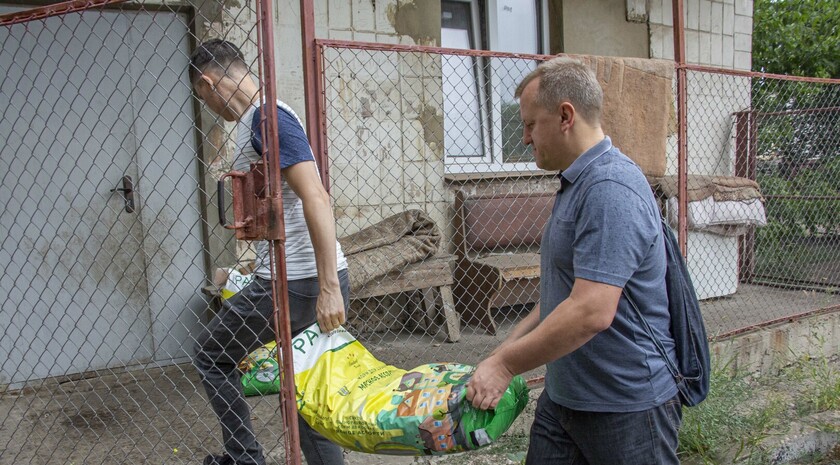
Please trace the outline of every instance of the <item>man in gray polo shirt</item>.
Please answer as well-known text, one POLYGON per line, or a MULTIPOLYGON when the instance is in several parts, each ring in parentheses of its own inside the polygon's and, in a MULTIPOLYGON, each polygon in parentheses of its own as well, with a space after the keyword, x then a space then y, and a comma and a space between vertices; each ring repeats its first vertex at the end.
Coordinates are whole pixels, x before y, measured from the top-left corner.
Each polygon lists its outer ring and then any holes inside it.
POLYGON ((543 170, 560 171, 561 186, 541 243, 541 302, 514 328, 508 338, 478 366, 468 386, 467 398, 478 408, 493 409, 513 376, 547 364, 545 389, 538 401, 526 464, 675 464, 681 413, 675 382, 621 291, 631 294, 673 360, 674 356, 665 285, 665 253, 657 206, 645 177, 637 165, 612 145, 599 126, 603 92, 590 68, 569 58, 555 58, 542 64, 522 81, 516 90, 524 126, 524 143, 532 145, 537 165, 543 170))

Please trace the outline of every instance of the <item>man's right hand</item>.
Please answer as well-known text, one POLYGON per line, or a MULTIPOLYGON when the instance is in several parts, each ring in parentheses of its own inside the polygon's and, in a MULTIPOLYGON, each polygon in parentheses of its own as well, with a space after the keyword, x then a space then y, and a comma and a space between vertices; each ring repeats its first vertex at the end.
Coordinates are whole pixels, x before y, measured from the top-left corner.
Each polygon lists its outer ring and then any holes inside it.
POLYGON ((346 317, 343 297, 339 288, 333 289, 328 289, 322 288, 317 299, 316 310, 316 315, 319 326, 322 332, 327 333, 336 329, 345 322, 346 317))
POLYGON ((495 355, 487 358, 478 365, 467 385, 467 390, 466 399, 472 403, 474 407, 483 410, 494 409, 507 389, 514 375, 501 361, 499 356, 495 355))

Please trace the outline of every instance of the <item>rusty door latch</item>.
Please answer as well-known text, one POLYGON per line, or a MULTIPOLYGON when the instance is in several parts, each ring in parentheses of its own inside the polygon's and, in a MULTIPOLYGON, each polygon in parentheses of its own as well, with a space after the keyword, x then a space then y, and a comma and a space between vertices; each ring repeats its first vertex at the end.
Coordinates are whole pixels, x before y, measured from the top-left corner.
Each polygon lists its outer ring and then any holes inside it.
POLYGON ((133 181, 131 176, 126 175, 121 178, 122 188, 115 188, 110 190, 110 192, 118 191, 122 193, 124 199, 125 211, 128 213, 132 213, 135 211, 134 194, 133 181))
POLYGON ((237 240, 280 240, 284 239, 282 224, 282 200, 279 195, 270 197, 266 196, 266 171, 264 162, 251 163, 251 168, 249 172, 235 171, 226 172, 219 180, 217 185, 218 201, 218 211, 220 224, 227 229, 235 230, 237 240), (227 223, 225 214, 224 183, 227 178, 231 178, 231 188, 234 220, 232 224, 227 223))

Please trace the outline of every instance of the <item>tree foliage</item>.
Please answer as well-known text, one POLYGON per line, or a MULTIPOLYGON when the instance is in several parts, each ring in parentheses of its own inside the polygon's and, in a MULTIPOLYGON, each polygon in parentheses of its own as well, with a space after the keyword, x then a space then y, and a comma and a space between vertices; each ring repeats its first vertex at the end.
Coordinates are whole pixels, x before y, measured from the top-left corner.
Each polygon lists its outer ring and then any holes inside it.
POLYGON ((753 70, 770 73, 829 78, 840 78, 840 0, 754 0, 753 27, 753 70))
MULTIPOLYGON (((758 160, 758 180, 767 199, 766 206, 768 225, 756 232, 757 272, 761 274, 808 280, 823 280, 827 277, 814 275, 814 263, 827 260, 825 250, 837 248, 837 235, 840 231, 840 202, 834 198, 840 194, 840 92, 840 84, 805 82, 759 77, 752 80, 752 109, 756 111, 758 160)), ((840 0, 754 0, 753 21, 753 70, 766 73, 825 78, 840 78, 840 0)), ((835 253, 830 260, 837 260, 835 253)))

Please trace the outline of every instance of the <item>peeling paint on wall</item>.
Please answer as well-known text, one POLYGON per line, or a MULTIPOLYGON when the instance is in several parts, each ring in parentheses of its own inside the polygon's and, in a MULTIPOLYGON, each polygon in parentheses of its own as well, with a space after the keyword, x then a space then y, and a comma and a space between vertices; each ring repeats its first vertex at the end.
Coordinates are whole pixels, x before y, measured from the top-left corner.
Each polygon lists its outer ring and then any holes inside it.
POLYGON ((441 29, 440 14, 440 2, 422 1, 422 6, 418 6, 415 0, 411 0, 388 5, 387 10, 387 16, 388 20, 394 28, 398 35, 411 37, 417 45, 439 46, 441 29))
POLYGON ((648 13, 647 2, 644 0, 626 0, 626 18, 628 22, 646 23, 648 19, 648 13))
POLYGON ((443 142, 444 138, 443 115, 440 109, 432 107, 424 104, 418 116, 424 132, 424 138, 428 147, 433 151, 436 160, 443 160, 443 142))

